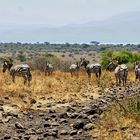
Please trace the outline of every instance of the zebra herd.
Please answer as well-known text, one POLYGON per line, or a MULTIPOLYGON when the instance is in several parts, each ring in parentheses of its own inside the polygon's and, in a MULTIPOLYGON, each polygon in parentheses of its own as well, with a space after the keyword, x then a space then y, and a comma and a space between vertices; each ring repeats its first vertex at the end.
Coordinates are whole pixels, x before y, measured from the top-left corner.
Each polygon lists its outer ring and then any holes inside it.
MULTIPOLYGON (((116 79, 116 83, 117 85, 121 85, 122 82, 124 87, 124 85, 126 85, 128 74, 128 66, 127 68, 126 64, 119 63, 118 61, 113 60, 111 61, 110 61, 106 69, 106 70, 111 72, 114 71, 114 74, 116 79)), ((91 64, 93 63, 91 63, 87 60, 85 58, 81 58, 79 64, 77 61, 77 64, 72 64, 70 67, 71 76, 73 76, 73 73, 78 71, 80 67, 84 66, 85 70, 87 73, 89 78, 91 77, 91 73, 95 73, 97 79, 100 80, 100 79, 102 72, 101 64, 97 63, 91 64)), ((140 62, 138 61, 136 61, 133 68, 135 73, 136 81, 138 78, 140 82, 140 62)))
MULTIPOLYGON (((3 59, 3 72, 6 72, 7 69, 9 71, 11 76, 12 76, 12 81, 15 82, 15 76, 18 76, 23 77, 24 81, 24 85, 25 84, 27 83, 29 86, 32 79, 31 69, 29 65, 27 64, 22 64, 14 66, 13 65, 13 60, 11 59, 3 59)), ((97 79, 100 80, 100 79, 102 72, 101 64, 97 63, 94 63, 94 64, 84 58, 80 58, 80 61, 75 64, 73 64, 69 67, 69 71, 70 71, 72 77, 76 72, 78 74, 80 67, 84 67, 85 70, 89 78, 91 78, 91 73, 95 73, 97 79)), ((127 81, 128 73, 128 66, 127 68, 126 64, 120 64, 116 61, 112 60, 113 61, 110 61, 106 69, 106 70, 111 72, 114 71, 115 76, 117 85, 123 83, 123 85, 125 85, 127 81)), ((140 82, 140 62, 138 61, 136 61, 133 68, 135 73, 136 79, 137 80, 138 78, 140 82)), ((54 69, 53 65, 48 62, 46 62, 45 69, 45 75, 49 75, 48 76, 52 75, 54 69)))

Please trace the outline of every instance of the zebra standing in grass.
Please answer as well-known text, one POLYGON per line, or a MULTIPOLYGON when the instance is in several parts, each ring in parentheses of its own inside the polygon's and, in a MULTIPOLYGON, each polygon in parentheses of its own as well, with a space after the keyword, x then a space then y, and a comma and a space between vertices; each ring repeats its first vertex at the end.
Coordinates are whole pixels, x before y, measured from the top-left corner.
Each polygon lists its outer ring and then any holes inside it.
POLYGON ((80 67, 80 63, 78 61, 76 64, 72 64, 69 69, 72 77, 74 73, 77 73, 77 77, 78 75, 78 74, 80 67))
POLYGON ((137 78, 140 82, 140 61, 136 61, 135 63, 134 61, 134 68, 133 66, 135 73, 135 78, 136 76, 135 80, 137 80, 137 78))
POLYGON ((9 71, 11 76, 12 76, 12 80, 15 84, 15 76, 23 77, 24 79, 24 86, 28 81, 28 85, 30 85, 30 82, 32 79, 31 69, 30 69, 29 65, 25 64, 21 64, 19 65, 13 66, 13 62, 12 59, 7 60, 5 59, 4 58, 3 71, 5 73, 7 69, 9 71))
POLYGON ((112 71, 114 70, 115 72, 116 83, 118 86, 118 82, 120 85, 122 81, 123 82, 123 86, 126 85, 128 73, 128 69, 126 65, 124 64, 120 64, 119 66, 117 61, 113 62, 112 60, 107 67, 107 70, 112 71))
POLYGON ((101 65, 98 63, 92 64, 91 65, 89 61, 84 58, 81 58, 81 62, 80 62, 82 67, 83 66, 84 66, 89 78, 91 78, 91 73, 95 73, 97 79, 98 78, 100 80, 102 70, 101 69, 101 65))
POLYGON ((50 64, 47 60, 45 68, 45 75, 49 75, 48 76, 52 75, 54 69, 52 64, 50 64))

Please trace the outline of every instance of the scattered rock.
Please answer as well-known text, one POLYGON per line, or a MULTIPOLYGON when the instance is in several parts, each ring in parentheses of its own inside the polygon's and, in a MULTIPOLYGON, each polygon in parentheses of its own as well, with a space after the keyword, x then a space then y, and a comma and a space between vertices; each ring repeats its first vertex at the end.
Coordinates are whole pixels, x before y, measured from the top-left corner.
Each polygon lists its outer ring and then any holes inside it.
POLYGON ((68 114, 65 112, 63 113, 62 113, 58 116, 61 118, 68 118, 68 114))
POLYGON ((87 130, 91 130, 95 128, 95 125, 91 123, 89 123, 85 125, 83 129, 87 131, 87 130))
POLYGON ((68 116, 73 119, 78 118, 79 114, 77 113, 73 113, 70 115, 68 116))
POLYGON ((72 130, 70 133, 71 136, 76 135, 77 135, 77 130, 72 130))
POLYGON ((45 122, 44 127, 50 127, 52 125, 50 123, 46 123, 45 122))
POLYGON ((35 104, 36 102, 36 100, 35 99, 31 99, 30 102, 30 104, 35 104))
POLYGON ((8 123, 12 118, 12 116, 8 116, 4 119, 2 119, 3 124, 4 123, 8 123))
POLYGON ((56 111, 52 109, 49 109, 49 113, 56 113, 56 111))
POLYGON ((67 123, 69 121, 66 119, 62 119, 64 118, 60 119, 60 124, 63 123, 67 123))
POLYGON ((65 130, 63 130, 59 133, 62 135, 67 135, 69 133, 65 130))
POLYGON ((11 139, 11 136, 7 134, 7 135, 4 136, 4 140, 11 139))
POLYGON ((84 122, 82 121, 77 121, 77 122, 73 124, 73 128, 76 129, 82 129, 84 126, 84 122))
POLYGON ((23 125, 18 122, 16 122, 15 125, 16 128, 19 129, 24 129, 23 125))
POLYGON ((58 133, 58 130, 57 130, 53 129, 55 130, 50 130, 45 132, 43 136, 46 137, 50 136, 57 137, 58 133))

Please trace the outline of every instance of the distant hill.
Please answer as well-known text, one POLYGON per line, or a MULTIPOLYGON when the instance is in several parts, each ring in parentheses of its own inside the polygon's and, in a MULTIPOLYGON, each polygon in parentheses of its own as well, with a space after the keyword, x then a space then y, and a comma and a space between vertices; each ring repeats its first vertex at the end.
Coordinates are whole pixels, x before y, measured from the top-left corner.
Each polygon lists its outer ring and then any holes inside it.
POLYGON ((128 13, 117 15, 105 20, 101 21, 92 21, 85 24, 81 24, 67 25, 59 27, 49 27, 46 25, 18 25, 7 23, 4 24, 0 23, 0 41, 13 41, 18 42, 16 41, 27 42, 38 42, 36 41, 43 42, 47 41, 54 42, 89 42, 93 40, 96 40, 100 42, 107 43, 140 43, 140 12, 131 12, 129 13, 128 13))

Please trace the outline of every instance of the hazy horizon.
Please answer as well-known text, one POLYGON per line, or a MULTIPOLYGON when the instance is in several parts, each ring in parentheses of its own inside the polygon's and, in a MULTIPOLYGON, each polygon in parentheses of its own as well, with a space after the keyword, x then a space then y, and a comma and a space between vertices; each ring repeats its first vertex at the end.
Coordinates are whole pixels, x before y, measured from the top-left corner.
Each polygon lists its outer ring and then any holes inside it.
POLYGON ((60 43, 61 42, 73 42, 73 43, 89 42, 91 39, 106 43, 110 42, 115 43, 139 43, 139 40, 137 36, 140 36, 139 29, 140 18, 139 14, 140 0, 79 0, 29 0, 31 1, 23 0, 11 0, 13 1, 5 0, 0 0, 1 3, 0 8, 0 42, 46 42, 44 41, 60 43), (120 35, 122 35, 122 39, 121 41, 120 35), (126 28, 124 22, 128 27, 126 28), (120 33, 115 29, 118 28, 119 32, 120 33), (136 15, 135 20, 133 17, 136 15))

